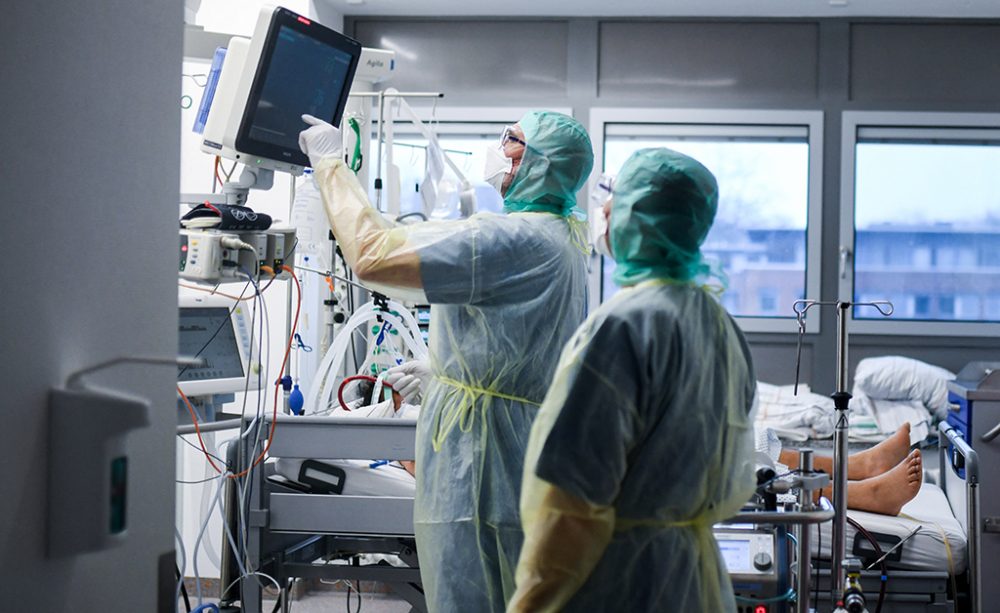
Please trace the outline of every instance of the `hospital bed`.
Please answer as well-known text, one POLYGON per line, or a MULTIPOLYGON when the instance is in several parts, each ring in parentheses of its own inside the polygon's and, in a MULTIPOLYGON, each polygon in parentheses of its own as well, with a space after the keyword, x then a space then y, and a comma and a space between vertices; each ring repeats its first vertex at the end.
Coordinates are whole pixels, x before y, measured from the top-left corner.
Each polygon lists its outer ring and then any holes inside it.
MULTIPOLYGON (((426 611, 413 540, 413 497, 395 496, 309 494, 301 485, 278 476, 272 464, 266 464, 243 482, 246 499, 246 556, 249 566, 274 578, 282 587, 292 578, 380 582, 411 604, 412 611, 426 611), (363 564, 358 561, 361 554, 386 554, 403 567, 384 562, 363 564)), ((342 459, 375 458, 413 459, 416 420, 279 416, 269 455, 284 459, 342 459)), ((257 577, 243 578, 223 595, 223 603, 241 602, 238 610, 254 613, 261 611, 261 587, 257 577)), ((235 486, 227 496, 227 519, 233 529, 239 525, 238 508, 239 492, 235 486)), ((241 576, 235 559, 227 554, 222 571, 222 586, 227 586, 241 576)), ((248 444, 239 465, 248 466, 255 454, 248 444)), ((265 439, 272 423, 269 416, 259 430, 265 439)))
MULTIPOLYGON (((895 548, 885 559, 887 569, 886 596, 882 609, 883 613, 917 613, 991 610, 979 607, 978 592, 980 566, 978 558, 979 524, 973 515, 978 507, 978 463, 976 454, 949 425, 943 423, 939 425, 938 469, 926 472, 936 476, 937 483, 925 481, 916 497, 904 506, 898 517, 849 510, 848 515, 874 536, 883 552, 895 548), (964 469, 964 478, 959 479, 959 469, 964 469)), ((811 540, 814 561, 820 568, 814 587, 820 610, 830 610, 830 559, 831 525, 826 524, 813 532, 811 540)), ((849 524, 846 531, 847 555, 859 558, 866 569, 877 557, 872 552, 872 545, 849 524)), ((880 591, 881 573, 877 564, 873 569, 862 572, 862 583, 870 611, 874 612, 880 591)))
MULTIPOLYGON (((359 495, 332 495, 308 491, 308 479, 283 478, 270 463, 267 470, 258 471, 249 487, 247 555, 251 564, 284 584, 290 578, 314 578, 381 581, 409 602, 415 611, 425 611, 413 538, 413 500, 411 496, 359 495), (408 566, 402 567, 381 564, 353 565, 328 563, 330 559, 346 560, 363 553, 394 554, 408 566)), ((883 613, 922 613, 972 610, 966 606, 978 585, 975 529, 969 536, 955 514, 977 509, 977 464, 975 454, 946 424, 942 424, 939 450, 940 484, 925 483, 915 499, 905 506, 899 518, 851 510, 848 515, 874 535, 883 552, 898 546, 885 560, 889 569, 883 613), (964 468, 964 481, 956 484, 959 464, 964 468), (963 499, 957 502, 947 498, 946 489, 963 499), (949 478, 953 487, 943 487, 949 478)), ((278 429, 270 450, 272 456, 286 459, 384 457, 405 459, 414 457, 415 420, 278 416, 278 429)), ((829 561, 830 524, 812 528, 813 559, 819 568, 814 588, 821 611, 829 608, 829 561)), ((870 563, 875 559, 870 545, 850 527, 847 532, 848 553, 870 563)), ((243 580, 243 611, 260 611, 260 587, 254 579, 243 580)), ((882 579, 877 569, 864 572, 861 580, 874 612, 882 579)), ((405 484, 389 479, 386 486, 394 493, 407 491, 405 484)), ((319 483, 337 483, 325 475, 319 483)), ((234 589, 229 597, 236 598, 240 592, 234 589)), ((230 567, 228 576, 239 577, 230 567)), ((978 526, 974 518, 965 525, 978 526)), ((267 433, 269 421, 261 431, 267 433)))

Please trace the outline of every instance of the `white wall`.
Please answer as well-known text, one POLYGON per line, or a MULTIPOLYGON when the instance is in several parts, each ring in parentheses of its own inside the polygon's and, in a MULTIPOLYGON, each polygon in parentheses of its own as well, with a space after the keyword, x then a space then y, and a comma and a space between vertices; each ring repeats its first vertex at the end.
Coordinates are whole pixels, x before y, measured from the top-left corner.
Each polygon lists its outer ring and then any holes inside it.
POLYGON ((202 0, 194 24, 203 27, 206 31, 245 36, 251 36, 259 9, 266 5, 280 5, 292 11, 317 20, 328 27, 342 32, 343 16, 323 0, 202 0))
POLYGON ((6 3, 0 25, 0 82, 4 83, 0 131, 6 154, 0 165, 0 199, 4 215, 2 242, 17 261, 2 267, 2 368, 7 382, 0 439, 7 460, 0 514, 0 572, 4 610, 73 611, 172 611, 173 555, 174 367, 122 366, 93 377, 94 382, 151 399, 153 423, 130 438, 128 542, 112 550, 57 561, 45 558, 46 414, 47 392, 74 371, 120 355, 176 355, 177 330, 175 277, 179 95, 177 72, 182 52, 182 3, 171 0, 58 0, 44 3, 6 3))

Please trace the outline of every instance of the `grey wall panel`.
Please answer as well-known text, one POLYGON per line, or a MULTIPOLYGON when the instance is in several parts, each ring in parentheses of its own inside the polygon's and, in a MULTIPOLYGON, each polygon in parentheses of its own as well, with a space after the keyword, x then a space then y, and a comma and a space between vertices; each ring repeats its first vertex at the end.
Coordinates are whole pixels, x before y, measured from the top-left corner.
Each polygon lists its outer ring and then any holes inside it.
MULTIPOLYGON (((758 334, 748 336, 757 379, 764 382, 779 385, 789 385, 794 383, 795 375, 796 347, 795 343, 784 342, 774 342, 773 337, 769 339, 766 335, 758 334)), ((800 374, 800 382, 811 383, 811 375, 814 364, 815 349, 811 342, 807 340, 802 349, 802 360, 800 374)))
POLYGON ((567 91, 567 67, 568 25, 566 21, 445 21, 433 22, 427 21, 359 20, 354 23, 354 36, 366 46, 396 50, 397 68, 391 85, 402 91, 441 91, 447 94, 473 92, 483 98, 523 103, 526 98, 544 96, 565 96, 567 91))
POLYGON ((768 23, 666 22, 643 23, 633 22, 605 22, 600 29, 599 92, 601 96, 628 95, 651 95, 685 99, 693 96, 715 98, 815 98, 817 93, 818 24, 803 22, 768 23))
POLYGON ((121 356, 177 356, 177 228, 183 3, 172 0, 72 0, 37 4, 7 3, 0 24, 0 78, 4 94, 0 125, 3 143, 13 152, 0 163, 0 204, 5 215, 0 241, 21 263, 0 271, 3 352, 0 361, 9 384, 1 408, 0 444, 9 458, 0 510, 0 581, 3 588, 1 611, 91 612, 102 611, 158 612, 174 611, 172 567, 175 484, 176 367, 122 365, 88 376, 86 382, 148 399, 152 405, 150 426, 133 432, 128 439, 127 537, 120 546, 71 558, 46 558, 47 395, 50 388, 63 386, 69 373, 121 356), (159 571, 164 571, 166 601, 157 602, 159 571))
POLYGON ((857 101, 957 101, 1000 101, 1000 24, 945 23, 941 24, 914 24, 862 23, 851 26, 850 66, 851 70, 850 98, 857 101))
MULTIPOLYGON (((992 103, 1000 98, 1000 30, 1000 22, 979 20, 902 21, 848 18, 822 19, 608 21, 591 18, 572 19, 564 31, 564 22, 460 21, 430 23, 425 19, 349 17, 347 27, 367 45, 380 45, 382 36, 399 45, 401 67, 395 86, 422 89, 433 87, 447 92, 449 105, 490 105, 499 100, 520 106, 564 102, 586 123, 591 107, 712 107, 762 109, 817 109, 825 112, 823 190, 822 287, 817 299, 837 300, 840 196, 841 113, 846 110, 996 111, 992 103), (528 87, 493 58, 503 57, 512 66, 535 66, 535 62, 568 61, 566 71, 547 69, 566 77, 565 89, 528 87), (419 64, 401 52, 424 53, 419 64), (516 44, 511 44, 511 28, 517 28, 516 44)), ((868 355, 906 355, 954 370, 973 360, 1000 359, 1000 339, 852 335, 851 367, 868 355)), ((831 310, 821 314, 821 333, 807 336, 803 350, 802 379, 823 395, 834 391, 836 360, 836 316, 831 310)), ((795 338, 792 334, 748 334, 760 380, 789 385, 794 379, 795 338)))

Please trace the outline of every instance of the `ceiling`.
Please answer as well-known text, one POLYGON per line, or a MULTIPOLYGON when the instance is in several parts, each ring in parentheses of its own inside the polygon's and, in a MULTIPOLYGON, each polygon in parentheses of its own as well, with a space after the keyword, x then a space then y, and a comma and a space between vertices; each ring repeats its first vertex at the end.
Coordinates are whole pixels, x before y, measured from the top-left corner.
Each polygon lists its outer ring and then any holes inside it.
POLYGON ((412 16, 446 17, 469 16, 638 17, 843 17, 849 16, 898 17, 1000 18, 1000 0, 614 0, 505 0, 501 2, 466 0, 324 0, 335 10, 345 15, 412 16))

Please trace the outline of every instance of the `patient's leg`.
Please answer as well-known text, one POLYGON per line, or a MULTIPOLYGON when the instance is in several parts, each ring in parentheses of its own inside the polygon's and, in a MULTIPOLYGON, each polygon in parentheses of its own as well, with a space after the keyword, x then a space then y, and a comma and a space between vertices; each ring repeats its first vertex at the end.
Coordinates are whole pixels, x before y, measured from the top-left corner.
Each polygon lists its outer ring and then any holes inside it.
POLYGON ((860 481, 848 482, 847 507, 851 509, 896 516, 902 507, 916 496, 921 486, 922 478, 922 462, 920 452, 914 449, 905 459, 892 469, 878 476, 860 481))
MULTIPOLYGON (((907 421, 892 436, 871 448, 850 455, 848 459, 848 479, 858 481, 878 476, 891 470, 906 458, 910 447, 910 425, 907 421)), ((831 456, 813 454, 814 469, 833 475, 833 461, 831 456)), ((798 469, 799 455, 797 451, 783 449, 780 453, 779 461, 793 469, 798 469)))

